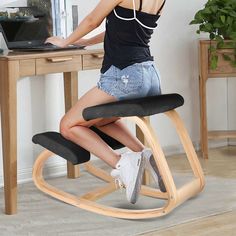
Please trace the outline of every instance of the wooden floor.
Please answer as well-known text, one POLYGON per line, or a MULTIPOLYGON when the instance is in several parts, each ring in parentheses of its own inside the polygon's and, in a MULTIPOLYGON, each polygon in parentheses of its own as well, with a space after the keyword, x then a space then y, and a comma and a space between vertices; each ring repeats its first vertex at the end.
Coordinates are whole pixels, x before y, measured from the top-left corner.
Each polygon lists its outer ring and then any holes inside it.
POLYGON ((200 220, 198 221, 194 221, 189 223, 183 224, 163 230, 159 231, 151 232, 153 233, 143 234, 146 236, 235 236, 236 234, 236 226, 235 222, 236 218, 236 211, 232 211, 232 212, 221 214, 217 216, 208 217, 200 220))
MULTIPOLYGON (((150 233, 142 234, 144 236, 236 236, 236 208, 235 210, 217 215, 204 218, 187 223, 182 224, 162 230, 156 231, 150 233)), ((210 150, 209 155, 209 160, 203 160, 201 157, 201 163, 203 167, 205 174, 211 176, 217 176, 227 178, 236 178, 236 146, 227 146, 229 147, 218 148, 210 150)), ((170 157, 168 162, 171 167, 171 169, 177 172, 188 172, 189 168, 183 158, 178 158, 181 156, 174 156, 170 157)))

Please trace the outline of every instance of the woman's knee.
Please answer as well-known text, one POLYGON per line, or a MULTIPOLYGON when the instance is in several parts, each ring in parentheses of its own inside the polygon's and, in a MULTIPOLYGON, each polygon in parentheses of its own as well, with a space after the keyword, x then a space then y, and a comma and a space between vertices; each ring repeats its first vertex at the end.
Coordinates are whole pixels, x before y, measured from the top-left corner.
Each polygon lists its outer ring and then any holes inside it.
MULTIPOLYGON (((76 123, 77 124, 71 124, 71 122, 67 119, 68 118, 64 116, 61 120, 60 123, 60 127, 59 127, 61 135, 66 138, 69 139, 71 139, 69 138, 73 135, 72 130, 72 128, 76 126, 77 129, 84 127, 90 127, 91 125, 90 123, 83 120, 80 121, 79 119, 76 123)), ((78 137, 78 134, 77 135, 78 137)))
POLYGON ((70 135, 70 128, 71 128, 68 123, 69 122, 64 121, 66 120, 62 118, 60 122, 60 124, 59 129, 61 134, 64 138, 69 139, 70 135))

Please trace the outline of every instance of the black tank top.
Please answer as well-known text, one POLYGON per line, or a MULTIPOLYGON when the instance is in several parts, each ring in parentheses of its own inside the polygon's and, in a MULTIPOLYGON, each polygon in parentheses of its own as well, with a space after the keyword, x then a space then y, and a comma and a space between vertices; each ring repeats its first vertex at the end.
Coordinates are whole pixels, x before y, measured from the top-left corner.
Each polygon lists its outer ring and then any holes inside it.
POLYGON ((104 49, 105 53, 103 62, 101 70, 101 73, 105 73, 108 68, 112 65, 122 69, 130 65, 150 60, 154 60, 150 53, 149 45, 150 39, 154 29, 158 25, 156 23, 160 16, 160 12, 165 4, 165 0, 160 8, 156 14, 151 14, 142 12, 142 0, 140 0, 140 6, 138 11, 136 10, 125 8, 120 6, 116 6, 114 10, 107 16, 106 21, 106 29, 104 41, 104 49))

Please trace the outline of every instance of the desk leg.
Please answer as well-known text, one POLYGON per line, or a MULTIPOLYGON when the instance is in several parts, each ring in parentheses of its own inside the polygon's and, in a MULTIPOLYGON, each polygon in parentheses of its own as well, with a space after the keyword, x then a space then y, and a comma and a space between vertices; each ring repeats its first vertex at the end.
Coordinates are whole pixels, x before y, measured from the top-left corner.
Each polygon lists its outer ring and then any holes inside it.
MULTIPOLYGON (((148 146, 147 142, 146 141, 145 137, 143 133, 137 125, 136 126, 136 135, 139 140, 146 146, 148 146)), ((150 176, 149 172, 145 170, 143 177, 143 184, 145 185, 149 185, 150 183, 150 176)), ((145 117, 145 119, 149 122, 150 122, 150 118, 149 117, 145 117)))
MULTIPOLYGON (((65 72, 64 75, 64 87, 65 105, 65 111, 67 112, 78 100, 78 72, 65 72)), ((68 162, 67 163, 67 174, 68 178, 77 178, 80 176, 80 172, 79 165, 73 165, 72 163, 68 162)))
POLYGON ((200 133, 202 156, 204 159, 208 159, 208 135, 207 120, 207 116, 206 97, 206 79, 200 76, 199 79, 199 84, 200 102, 200 133))
POLYGON ((6 214, 17 214, 17 99, 17 79, 19 75, 19 61, 9 61, 8 63, 1 62, 0 71, 0 77, 1 85, 0 89, 1 97, 1 121, 2 135, 3 157, 4 184, 5 210, 6 214))

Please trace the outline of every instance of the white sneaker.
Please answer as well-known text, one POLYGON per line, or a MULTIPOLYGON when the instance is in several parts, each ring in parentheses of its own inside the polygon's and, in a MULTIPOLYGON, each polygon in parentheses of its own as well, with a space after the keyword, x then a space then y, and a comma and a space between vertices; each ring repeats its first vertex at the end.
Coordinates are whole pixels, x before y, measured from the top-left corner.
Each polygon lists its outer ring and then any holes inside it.
POLYGON ((157 187, 159 188, 161 192, 166 192, 166 189, 162 178, 160 174, 153 155, 152 152, 152 150, 150 148, 146 148, 142 151, 144 158, 145 156, 145 169, 147 169, 151 174, 157 187))
POLYGON ((120 187, 126 188, 126 196, 128 201, 134 204, 136 203, 141 187, 142 182, 142 178, 145 166, 145 160, 142 154, 142 152, 127 152, 123 154, 121 154, 121 158, 117 164, 116 165, 116 169, 111 170, 111 176, 114 177, 116 182, 118 182, 120 187))

